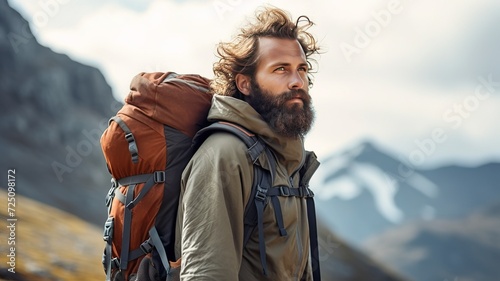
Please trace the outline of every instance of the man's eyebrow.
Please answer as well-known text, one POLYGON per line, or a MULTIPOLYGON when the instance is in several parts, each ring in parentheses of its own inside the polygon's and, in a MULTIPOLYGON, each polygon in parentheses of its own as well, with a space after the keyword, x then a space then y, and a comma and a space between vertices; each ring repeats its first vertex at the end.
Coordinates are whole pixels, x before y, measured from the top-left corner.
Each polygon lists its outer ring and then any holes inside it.
POLYGON ((289 66, 292 64, 285 62, 274 62, 276 63, 272 63, 268 66, 270 67, 283 66, 289 66))
POLYGON ((309 64, 306 62, 299 64, 300 67, 307 67, 305 68, 309 69, 309 64))
MULTIPOLYGON (((268 67, 273 68, 271 67, 286 66, 291 66, 291 63, 285 62, 275 62, 277 63, 273 63, 268 66, 268 67)), ((309 64, 307 62, 303 62, 298 65, 300 67, 304 67, 309 68, 309 64)))

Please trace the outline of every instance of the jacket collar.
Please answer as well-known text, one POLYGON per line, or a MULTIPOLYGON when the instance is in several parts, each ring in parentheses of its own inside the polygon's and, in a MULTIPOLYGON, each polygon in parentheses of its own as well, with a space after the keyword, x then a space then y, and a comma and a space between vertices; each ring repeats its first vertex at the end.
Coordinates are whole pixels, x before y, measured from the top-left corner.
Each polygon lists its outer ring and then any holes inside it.
POLYGON ((282 136, 275 133, 263 119, 260 114, 253 109, 247 102, 230 96, 214 95, 211 108, 208 115, 209 122, 220 121, 225 121, 235 123, 247 129, 260 136, 268 146, 272 148, 277 158, 278 162, 286 168, 288 175, 292 175, 296 170, 300 168, 303 163, 305 155, 304 146, 302 137, 291 138, 282 136))

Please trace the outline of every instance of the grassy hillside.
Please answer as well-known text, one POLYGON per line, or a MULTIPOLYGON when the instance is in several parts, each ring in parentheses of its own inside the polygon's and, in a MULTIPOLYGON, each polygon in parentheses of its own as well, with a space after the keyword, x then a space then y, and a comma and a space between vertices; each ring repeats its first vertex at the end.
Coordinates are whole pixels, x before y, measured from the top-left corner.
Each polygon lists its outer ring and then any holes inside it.
MULTIPOLYGON (((16 194, 16 215, 17 219, 15 232, 16 262, 14 275, 6 270, 10 267, 8 264, 10 247, 7 242, 11 231, 5 225, 10 225, 7 221, 7 207, 0 208, 0 216, 3 224, 1 228, 0 245, 0 280, 27 280, 31 281, 52 280, 104 280, 103 266, 100 262, 104 245, 101 229, 64 212, 21 196, 16 194)), ((7 202, 7 195, 4 189, 0 189, 0 194, 3 202, 7 202)), ((2 203, 2 207, 8 205, 2 203)))

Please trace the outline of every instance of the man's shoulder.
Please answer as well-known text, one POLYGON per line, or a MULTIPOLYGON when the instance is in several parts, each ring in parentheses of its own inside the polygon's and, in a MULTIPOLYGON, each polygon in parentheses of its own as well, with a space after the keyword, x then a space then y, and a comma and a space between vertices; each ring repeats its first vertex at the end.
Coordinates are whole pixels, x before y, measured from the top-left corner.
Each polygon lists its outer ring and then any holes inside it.
POLYGON ((214 132, 201 144, 189 162, 183 174, 183 177, 187 177, 194 173, 219 173, 222 171, 228 171, 230 170, 234 172, 250 171, 253 164, 247 152, 246 146, 238 137, 226 132, 214 132))
POLYGON ((211 151, 216 154, 222 156, 230 157, 236 155, 245 155, 246 151, 246 146, 242 140, 234 134, 227 132, 221 132, 217 131, 210 134, 203 142, 199 147, 198 151, 211 151))

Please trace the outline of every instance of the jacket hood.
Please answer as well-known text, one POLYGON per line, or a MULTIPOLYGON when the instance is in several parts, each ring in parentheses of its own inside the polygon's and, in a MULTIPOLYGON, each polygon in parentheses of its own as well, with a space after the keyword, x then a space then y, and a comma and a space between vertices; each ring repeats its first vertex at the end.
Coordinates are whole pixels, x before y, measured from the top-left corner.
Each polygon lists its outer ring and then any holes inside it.
POLYGON ((267 145, 273 149, 278 159, 286 168, 289 176, 302 165, 305 155, 303 141, 302 137, 291 138, 282 136, 275 133, 261 116, 254 108, 244 101, 230 96, 214 95, 208 117, 208 121, 212 122, 217 121, 225 121, 235 123, 253 132, 261 137, 267 145))

